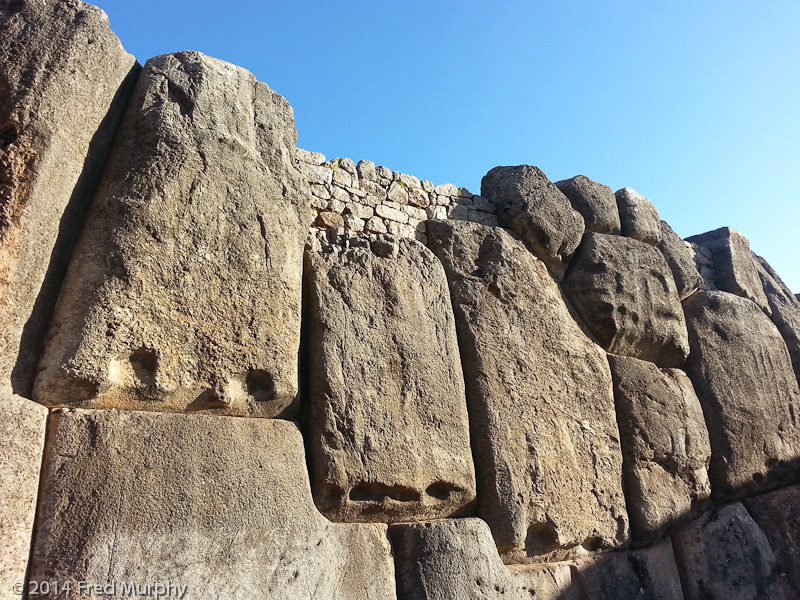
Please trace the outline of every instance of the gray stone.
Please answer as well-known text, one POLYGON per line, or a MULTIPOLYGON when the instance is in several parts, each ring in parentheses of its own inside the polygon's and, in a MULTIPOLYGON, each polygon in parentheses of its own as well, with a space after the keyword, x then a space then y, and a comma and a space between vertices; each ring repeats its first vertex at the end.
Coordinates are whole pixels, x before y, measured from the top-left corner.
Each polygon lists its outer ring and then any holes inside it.
POLYGON ((408 223, 408 215, 397 208, 393 208, 387 204, 381 204, 376 207, 375 211, 378 216, 386 219, 400 223, 408 223))
POLYGON ((630 238, 593 233, 588 233, 577 251, 562 285, 565 292, 599 342, 608 352, 647 360, 663 367, 680 367, 684 362, 689 350, 685 322, 673 277, 662 254, 652 246, 630 238))
POLYGON ((421 188, 420 180, 416 177, 411 175, 404 174, 397 172, 393 172, 393 179, 405 185, 407 188, 412 187, 421 188))
POLYGON ((447 208, 447 218, 457 220, 469 220, 470 213, 470 209, 466 206, 456 204, 447 208))
POLYGON ((469 424, 458 348, 445 275, 441 265, 426 247, 409 239, 393 240, 391 254, 385 250, 385 240, 371 249, 358 247, 345 252, 309 253, 306 282, 309 380, 309 423, 312 483, 317 506, 330 518, 339 521, 396 521, 445 517, 474 511, 475 479, 469 440, 469 424))
POLYGON ((476 210, 493 214, 495 213, 495 207, 494 203, 487 199, 477 195, 473 195, 472 198, 473 205, 476 210))
POLYGON ((435 186, 434 190, 436 194, 446 196, 455 197, 459 196, 458 189, 454 184, 446 183, 435 186))
POLYGON ((307 478, 302 436, 294 424, 277 420, 127 411, 63 410, 51 415, 30 579, 97 583, 134 581, 139 583, 166 582, 187 586, 186 599, 224 598, 243 599, 259 597, 304 600, 308 598, 356 599, 395 598, 392 557, 384 524, 339 525, 329 522, 314 508, 307 478))
POLYGON ((302 284, 302 252, 311 218, 309 186, 296 169, 292 156, 296 135, 289 103, 245 70, 193 51, 152 58, 145 66, 115 142, 60 295, 36 381, 35 399, 48 405, 173 411, 194 410, 267 417, 293 412, 298 389, 297 374, 302 284))
POLYGON ((442 206, 429 206, 426 210, 427 217, 430 219, 434 219, 443 220, 447 218, 447 209, 442 206))
POLYGON ((477 223, 489 226, 499 226, 499 221, 496 215, 479 211, 473 210, 469 210, 467 220, 477 223))
POLYGON ((0 3, 0 384, 28 398, 46 333, 72 249, 116 130, 141 68, 132 56, 126 52, 110 30, 105 12, 76 0, 20 0, 0 3))
POLYGON ((387 228, 383 220, 380 217, 374 216, 367 220, 365 227, 365 229, 371 232, 378 233, 387 233, 387 228))
POLYGON ((512 568, 505 566, 497 554, 487 524, 479 519, 459 519, 424 523, 397 524, 389 527, 395 553, 399 597, 406 599, 447 600, 460 599, 505 600, 580 600, 577 590, 573 587, 569 563, 560 563, 512 568))
POLYGON ((377 181, 377 171, 374 162, 367 160, 360 160, 356 166, 356 170, 360 180, 363 182, 364 180, 373 181, 377 181))
POLYGON ((26 570, 30 553, 32 530, 33 525, 48 410, 35 402, 19 397, 3 389, 0 393, 0 481, 0 573, 0 598, 9 599, 19 595, 12 593, 14 583, 26 581, 26 570))
POLYGON ((783 600, 785 596, 781 589, 774 555, 765 536, 741 504, 735 503, 705 514, 672 535, 674 552, 683 585, 683 592, 686 600, 783 600))
POLYGON ((352 159, 344 157, 346 158, 338 158, 338 164, 339 168, 343 169, 352 175, 356 175, 357 173, 356 166, 352 159))
POLYGON ((619 235, 621 231, 619 212, 613 190, 607 186, 596 182, 583 175, 578 175, 569 179, 559 181, 554 184, 568 198, 573 208, 581 214, 584 220, 586 232, 595 232, 619 235))
POLYGON ((668 538, 649 548, 602 554, 597 557, 576 562, 573 578, 591 600, 684 600, 680 578, 674 558, 671 542, 668 538))
POLYGON ((383 179, 387 179, 391 181, 393 176, 393 172, 385 166, 376 166, 376 173, 378 177, 383 179))
POLYGON ((299 167, 300 171, 308 180, 310 184, 325 185, 330 185, 332 182, 333 174, 333 170, 327 166, 323 165, 300 165, 299 167))
POLYGON ((303 162, 314 165, 321 165, 326 162, 326 157, 322 153, 312 152, 299 148, 295 148, 293 154, 296 159, 303 162))
POLYGON ((399 182, 392 182, 387 192, 387 196, 388 200, 402 205, 408 204, 409 196, 407 189, 402 186, 399 182))
POLYGON ((495 203, 500 224, 518 234, 531 252, 544 262, 558 282, 562 279, 570 258, 580 242, 584 231, 583 217, 573 209, 567 197, 536 167, 528 165, 495 167, 484 176, 481 183, 481 195, 495 203))
POLYGON ((463 187, 459 187, 458 189, 458 193, 459 197, 464 198, 472 198, 473 194, 468 189, 463 187))
POLYGON ((374 215, 374 209, 369 206, 354 202, 349 202, 346 206, 347 211, 359 218, 364 219, 368 219, 374 215))
POLYGON ((785 344, 775 326, 753 302, 730 293, 718 291, 704 291, 693 295, 684 302, 691 349, 686 367, 704 411, 712 449, 709 473, 713 497, 720 501, 741 497, 789 483, 800 478, 800 394, 785 344))
POLYGON ((335 167, 332 172, 332 181, 333 183, 342 187, 357 187, 358 185, 357 179, 354 183, 354 177, 348 172, 340 167, 335 167))
POLYGON ((615 193, 620 219, 622 235, 644 242, 651 245, 656 245, 660 242, 661 230, 659 215, 655 206, 646 198, 630 188, 622 188, 615 193))
POLYGON ((713 258, 713 265, 715 272, 715 283, 717 288, 749 299, 756 303, 769 316, 771 311, 758 274, 748 240, 740 232, 728 227, 724 227, 702 234, 689 237, 687 241, 693 242, 709 250, 713 258))
POLYGON ((679 297, 683 300, 699 289, 702 284, 702 279, 694 259, 694 253, 690 246, 678 236, 666 221, 661 221, 661 240, 657 246, 663 255, 672 273, 679 297))
POLYGON ((623 458, 623 479, 633 543, 637 545, 650 543, 689 521, 706 508, 711 489, 707 472, 711 449, 701 406, 688 377, 678 369, 659 369, 655 364, 628 357, 609 355, 623 458))
POLYGON ((419 188, 410 188, 408 191, 409 198, 408 200, 409 204, 422 208, 426 208, 431 204, 430 199, 427 193, 423 190, 419 188))
POLYGON ((544 264, 505 230, 461 221, 428 221, 429 245, 444 264, 449 282, 470 411, 473 449, 478 477, 478 515, 487 521, 504 560, 519 562, 542 558, 559 560, 587 550, 622 547, 628 540, 628 522, 621 482, 621 456, 614 410, 611 376, 605 353, 586 336, 576 322, 544 264))

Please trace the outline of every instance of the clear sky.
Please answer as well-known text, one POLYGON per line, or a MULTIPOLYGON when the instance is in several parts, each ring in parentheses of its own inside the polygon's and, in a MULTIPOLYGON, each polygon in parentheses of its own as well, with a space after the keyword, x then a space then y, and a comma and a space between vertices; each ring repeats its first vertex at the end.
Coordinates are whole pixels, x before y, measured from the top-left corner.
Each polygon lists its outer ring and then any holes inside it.
POLYGON ((630 186, 651 199, 681 237, 728 225, 747 235, 754 250, 769 260, 792 290, 800 293, 800 186, 790 182, 800 171, 800 0, 652 1, 524 0, 489 2, 464 1, 364 1, 312 2, 300 0, 219 2, 204 0, 97 0, 124 46, 143 63, 153 55, 192 49, 243 66, 287 99, 294 109, 300 147, 335 157, 365 158, 438 184, 449 182, 479 192, 481 176, 495 165, 536 164, 554 181, 581 173, 615 189, 630 186))

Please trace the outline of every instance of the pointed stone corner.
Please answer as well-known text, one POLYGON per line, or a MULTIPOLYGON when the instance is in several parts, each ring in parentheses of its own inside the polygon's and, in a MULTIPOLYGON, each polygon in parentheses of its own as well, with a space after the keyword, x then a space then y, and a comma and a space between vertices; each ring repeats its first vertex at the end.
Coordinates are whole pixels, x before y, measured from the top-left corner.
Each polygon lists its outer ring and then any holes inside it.
POLYGON ((263 417, 295 415, 297 398, 303 251, 310 218, 306 180, 302 179, 292 157, 296 136, 290 104, 246 70, 196 52, 184 52, 151 58, 146 64, 115 142, 85 227, 72 258, 36 380, 35 398, 46 405, 168 411, 201 411, 263 417))
POLYGON ((395 598, 394 568, 385 524, 336 525, 328 521, 314 508, 306 472, 302 438, 295 424, 278 420, 124 411, 68 410, 54 411, 50 421, 30 580, 82 581, 101 584, 112 582, 167 582, 188 587, 186 598, 249 598, 262 597, 303 600, 310 598, 352 599, 395 598))
POLYGON ((449 282, 466 385, 478 482, 478 515, 488 522, 498 548, 507 562, 527 562, 562 559, 580 551, 623 547, 628 542, 629 528, 621 481, 621 455, 614 409, 611 376, 605 353, 583 333, 564 301, 557 285, 543 264, 505 230, 459 221, 430 221, 428 230, 429 244, 444 265, 449 282))
POLYGON ((31 540, 45 437, 45 431, 48 409, 38 404, 5 391, 0 391, 0 540, 0 598, 12 597, 12 586, 18 582, 24 582, 30 552, 31 540))
POLYGON ((439 261, 425 246, 413 240, 385 238, 345 250, 309 251, 306 289, 308 322, 309 422, 312 486, 317 506, 332 519, 339 521, 400 521, 474 514, 475 482, 462 371, 446 277, 439 261))
POLYGON ((0 5, 0 377, 2 386, 9 386, 19 395, 31 398, 31 387, 42 344, 72 248, 109 147, 141 68, 109 29, 107 17, 100 9, 77 1, 21 0, 0 5))
POLYGON ((709 473, 714 498, 718 501, 730 500, 765 491, 799 480, 800 474, 800 392, 785 344, 774 324, 752 301, 727 292, 703 290, 684 301, 691 350, 686 369, 703 408, 712 451, 709 473))
POLYGON ((471 518, 420 523, 398 524, 390 526, 390 534, 396 555, 397 587, 400 598, 425 598, 429 600, 471 599, 502 600, 509 598, 533 598, 544 600, 583 600, 573 585, 570 567, 568 563, 554 563, 511 568, 504 565, 497 553, 489 530, 485 522, 479 519, 471 518))

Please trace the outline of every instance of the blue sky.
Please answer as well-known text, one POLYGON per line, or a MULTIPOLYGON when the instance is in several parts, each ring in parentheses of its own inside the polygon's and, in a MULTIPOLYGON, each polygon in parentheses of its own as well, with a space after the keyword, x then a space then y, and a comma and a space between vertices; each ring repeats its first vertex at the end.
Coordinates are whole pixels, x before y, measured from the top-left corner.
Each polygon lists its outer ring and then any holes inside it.
POLYGON ((664 218, 684 237, 726 225, 745 233, 755 251, 771 262, 794 292, 800 292, 800 185, 790 183, 800 168, 800 0, 671 2, 593 1, 423 2, 419 1, 315 2, 285 0, 223 3, 207 1, 102 0, 94 2, 108 13, 113 30, 142 64, 151 56, 182 50, 197 50, 245 67, 285 97, 294 108, 300 147, 335 157, 365 158, 437 183, 452 182, 478 193, 482 175, 494 166, 528 163, 539 166, 554 182, 580 173, 617 189, 628 185, 653 200, 664 218))

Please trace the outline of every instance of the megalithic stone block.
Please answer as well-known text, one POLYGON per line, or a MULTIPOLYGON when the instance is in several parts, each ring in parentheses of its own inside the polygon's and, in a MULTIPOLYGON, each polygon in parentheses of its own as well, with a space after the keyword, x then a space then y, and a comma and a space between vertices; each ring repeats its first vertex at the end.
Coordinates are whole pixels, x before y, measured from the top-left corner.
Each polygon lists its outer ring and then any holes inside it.
POLYGON ((64 409, 51 414, 30 578, 35 581, 56 581, 117 586, 117 597, 128 597, 118 586, 126 583, 186 585, 185 599, 227 598, 336 599, 342 600, 395 598, 394 568, 385 524, 334 525, 314 508, 306 471, 302 437, 295 424, 280 420, 126 411, 64 409))
POLYGON ((307 320, 312 490, 318 506, 331 519, 342 521, 398 521, 444 517, 474 511, 475 477, 470 447, 468 414, 453 315, 444 270, 434 255, 424 245, 412 240, 386 238, 346 250, 308 251, 307 320))
POLYGON ((523 599, 534 598, 538 600, 585 600, 573 584, 570 565, 566 562, 508 567, 504 565, 497 553, 489 529, 484 521, 474 518, 434 521, 436 522, 397 524, 389 527, 395 553, 399 597, 412 599, 441 600, 482 598, 488 600, 523 599))
POLYGON ((646 198, 631 188, 622 188, 615 193, 621 224, 622 235, 635 239, 654 246, 658 245, 661 239, 661 229, 659 215, 656 207, 646 198))
POLYGON ((614 193, 610 187, 596 182, 583 175, 578 175, 569 179, 559 181, 554 184, 569 199, 573 208, 583 216, 585 227, 585 232, 594 232, 620 235, 621 229, 619 213, 614 193))
POLYGON ((291 413, 298 390, 297 372, 302 284, 302 253, 309 221, 307 185, 293 165, 292 152, 296 139, 291 106, 280 96, 243 69, 195 52, 183 52, 153 58, 146 63, 110 156, 84 231, 77 245, 57 307, 36 381, 35 399, 48 405, 170 411, 211 410, 219 413, 267 417, 291 413))
POLYGON ((487 521, 505 561, 522 562, 544 558, 558 560, 582 551, 622 547, 628 542, 629 528, 622 487, 619 435, 615 418, 611 376, 605 354, 580 328, 544 265, 504 229, 457 221, 430 221, 428 227, 429 245, 443 262, 449 282, 466 385, 478 482, 478 515, 487 521))
POLYGON ((682 300, 701 288, 703 281, 694 259, 694 251, 690 244, 681 239, 666 221, 661 221, 661 240, 657 246, 664 257, 673 275, 679 297, 682 300))
POLYGON ((0 385, 12 387, 15 393, 29 398, 39 356, 69 257, 113 137, 141 68, 109 29, 104 11, 75 0, 21 0, 0 3, 0 385))
POLYGON ((686 374, 678 369, 659 369, 655 364, 628 357, 609 355, 623 458, 623 478, 633 542, 638 545, 649 543, 684 524, 706 508, 711 491, 707 470, 711 454, 710 444, 701 405, 686 374))
POLYGON ((689 351, 685 320, 672 274, 662 254, 654 247, 634 239, 603 234, 591 233, 586 235, 573 260, 563 283, 563 289, 601 345, 609 352, 653 362, 662 367, 681 367, 689 351))
POLYGON ((742 497, 774 488, 800 479, 800 394, 786 346, 774 324, 752 301, 722 291, 702 291, 684 301, 691 351, 686 367, 703 408, 712 450, 709 472, 713 497, 719 501, 742 497))
POLYGON ((0 541, 0 598, 9 599, 15 597, 12 585, 25 581, 26 570, 30 553, 32 532, 45 436, 45 428, 48 410, 39 404, 4 391, 0 391, 0 541))

